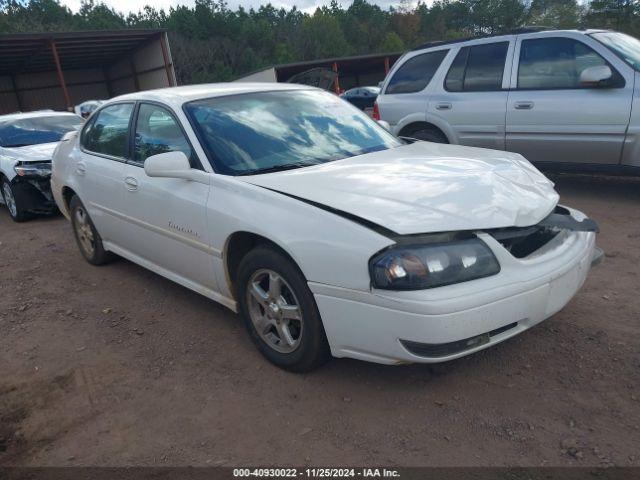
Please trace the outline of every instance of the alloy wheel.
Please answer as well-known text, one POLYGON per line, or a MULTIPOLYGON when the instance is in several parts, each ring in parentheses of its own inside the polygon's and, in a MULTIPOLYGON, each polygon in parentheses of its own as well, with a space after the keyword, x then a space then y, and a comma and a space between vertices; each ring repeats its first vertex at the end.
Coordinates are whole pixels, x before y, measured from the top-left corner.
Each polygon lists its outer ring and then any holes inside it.
POLYGON ((82 206, 75 209, 74 218, 74 225, 77 236, 84 251, 89 257, 93 256, 95 249, 95 242, 92 228, 91 227, 88 215, 82 206))
POLYGON ((289 284, 275 271, 267 269, 260 269, 250 277, 247 288, 247 303, 250 317, 253 325, 260 338, 271 348, 280 353, 291 353, 300 345, 303 331, 303 317, 299 302, 289 284))
POLYGON ((14 218, 18 215, 16 202, 9 184, 5 182, 3 185, 3 193, 4 201, 9 211, 14 218))

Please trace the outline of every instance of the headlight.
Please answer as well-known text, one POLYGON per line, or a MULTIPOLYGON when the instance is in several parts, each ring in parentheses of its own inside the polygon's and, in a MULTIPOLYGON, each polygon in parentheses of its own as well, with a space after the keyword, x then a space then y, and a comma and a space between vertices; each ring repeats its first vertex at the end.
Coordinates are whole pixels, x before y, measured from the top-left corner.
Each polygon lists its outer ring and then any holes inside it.
POLYGON ((14 170, 18 176, 23 177, 47 177, 51 175, 51 162, 21 162, 14 167, 14 170))
POLYGON ((440 243, 400 246, 390 248, 372 257, 369 265, 373 288, 395 290, 415 290, 432 288, 481 278, 497 274, 500 270, 499 263, 487 245, 477 238, 440 243))

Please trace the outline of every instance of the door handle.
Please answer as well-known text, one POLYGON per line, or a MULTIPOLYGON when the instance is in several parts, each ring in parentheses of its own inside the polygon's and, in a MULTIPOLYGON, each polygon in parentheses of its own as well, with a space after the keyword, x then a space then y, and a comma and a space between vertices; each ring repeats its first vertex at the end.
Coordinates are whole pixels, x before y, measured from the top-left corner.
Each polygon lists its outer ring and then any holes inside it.
POLYGON ((440 103, 436 104, 436 109, 439 110, 451 110, 452 108, 452 104, 448 102, 442 102, 444 103, 440 103))
POLYGON ((517 110, 529 110, 533 109, 534 105, 534 102, 530 101, 517 101, 519 102, 515 102, 514 107, 517 110))
POLYGON ((133 177, 127 176, 124 181, 125 185, 125 187, 130 191, 137 191, 138 187, 138 181, 133 177))
POLYGON ((82 162, 78 162, 76 165, 76 174, 83 176, 86 174, 86 167, 84 163, 82 162))

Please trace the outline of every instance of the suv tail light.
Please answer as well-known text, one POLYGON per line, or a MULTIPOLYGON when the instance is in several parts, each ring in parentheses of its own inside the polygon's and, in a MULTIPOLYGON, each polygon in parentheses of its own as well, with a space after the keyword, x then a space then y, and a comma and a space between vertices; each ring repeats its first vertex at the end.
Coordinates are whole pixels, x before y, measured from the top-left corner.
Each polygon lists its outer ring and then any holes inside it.
POLYGON ((378 101, 374 102, 373 111, 373 119, 378 121, 381 120, 379 109, 377 102, 378 101))

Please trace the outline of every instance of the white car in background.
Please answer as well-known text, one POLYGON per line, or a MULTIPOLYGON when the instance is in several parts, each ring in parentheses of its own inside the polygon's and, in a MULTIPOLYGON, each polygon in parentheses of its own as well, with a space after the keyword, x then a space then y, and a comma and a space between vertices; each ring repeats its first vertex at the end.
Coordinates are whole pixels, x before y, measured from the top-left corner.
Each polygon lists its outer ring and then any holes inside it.
POLYGON ((0 201, 5 204, 13 220, 20 221, 27 219, 32 213, 48 213, 55 211, 56 207, 51 194, 49 182, 51 171, 51 157, 58 142, 65 133, 81 128, 84 119, 71 113, 47 110, 25 113, 19 113, 0 116, 0 201))
POLYGON ((598 252, 595 245, 596 224, 578 211, 560 206, 553 184, 519 155, 491 150, 399 140, 353 106, 331 94, 301 85, 234 83, 182 87, 134 93, 111 100, 94 113, 80 134, 67 134, 54 155, 52 187, 57 204, 71 222, 81 254, 92 264, 104 264, 116 253, 239 312, 256 346, 273 364, 295 371, 310 370, 334 355, 388 364, 446 361, 486 348, 528 329, 563 308, 581 286, 598 252))
POLYGON ((97 108, 105 102, 105 100, 88 100, 74 107, 75 113, 85 119, 89 117, 97 108))

